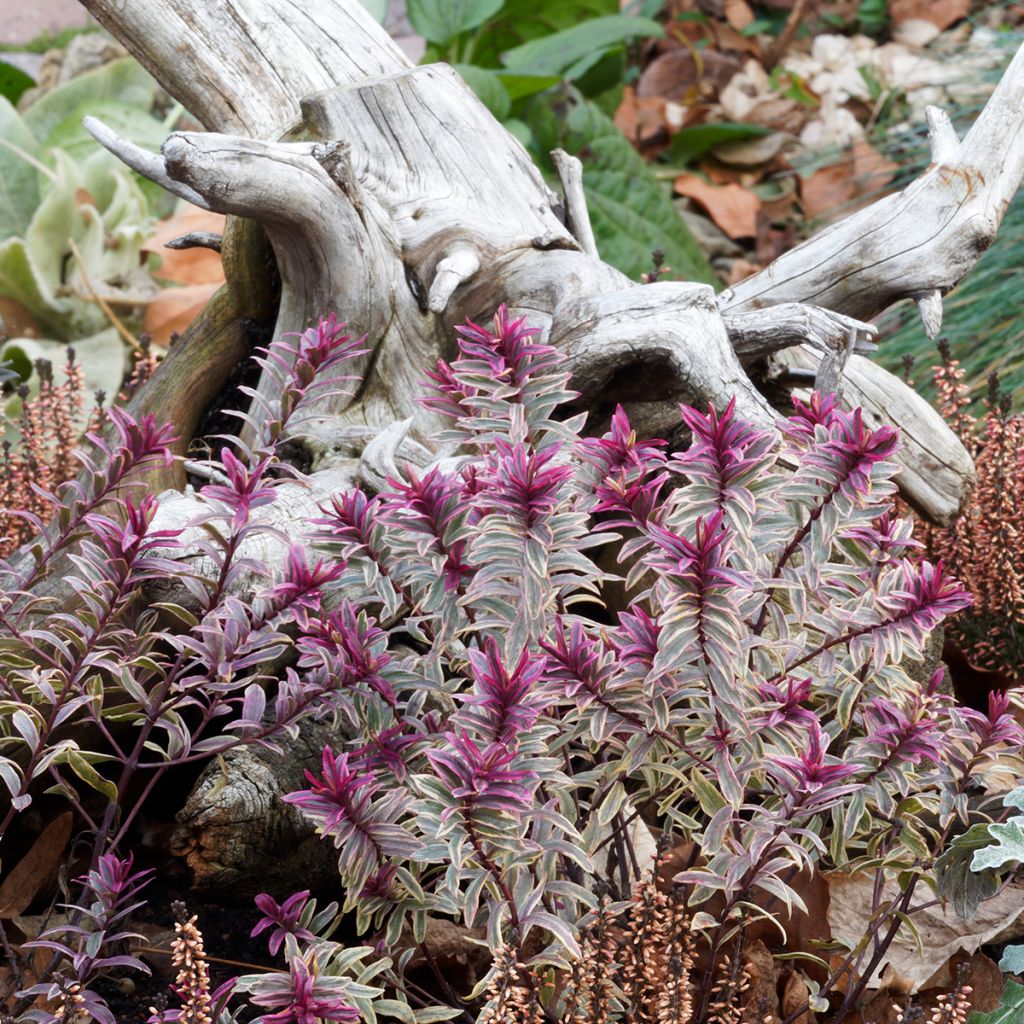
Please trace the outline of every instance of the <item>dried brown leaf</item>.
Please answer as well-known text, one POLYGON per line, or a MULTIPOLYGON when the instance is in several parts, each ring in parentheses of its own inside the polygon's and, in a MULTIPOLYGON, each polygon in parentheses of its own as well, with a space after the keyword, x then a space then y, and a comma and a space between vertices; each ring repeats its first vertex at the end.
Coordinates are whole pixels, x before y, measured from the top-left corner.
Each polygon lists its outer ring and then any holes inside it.
POLYGON ((55 876, 71 833, 73 818, 72 811, 66 811, 48 823, 28 851, 11 870, 0 887, 0 918, 9 919, 22 915, 40 892, 50 885, 55 876))
POLYGON ((730 26, 737 31, 741 31, 754 22, 755 16, 749 4, 744 0, 724 0, 724 15, 730 26))
POLYGON ((970 0, 890 0, 889 9, 894 24, 898 25, 903 22, 919 19, 929 21, 942 31, 968 15, 971 5, 970 0))
POLYGON ((676 192, 694 200, 704 209, 721 230, 734 239, 755 236, 757 229, 757 214, 761 206, 761 201, 755 193, 735 183, 718 186, 709 184, 694 174, 683 174, 676 178, 674 186, 676 192))
POLYGON ((151 335, 156 344, 166 346, 169 342, 172 332, 182 333, 220 286, 218 283, 205 283, 164 289, 147 308, 144 320, 143 329, 151 335))
POLYGON ((143 244, 143 251, 155 253, 161 260, 161 267, 153 272, 153 276, 166 281, 184 285, 223 283, 224 275, 220 254, 207 248, 176 250, 165 248, 165 243, 180 236, 198 231, 222 234, 224 230, 225 216, 189 205, 180 213, 160 223, 157 232, 143 244))

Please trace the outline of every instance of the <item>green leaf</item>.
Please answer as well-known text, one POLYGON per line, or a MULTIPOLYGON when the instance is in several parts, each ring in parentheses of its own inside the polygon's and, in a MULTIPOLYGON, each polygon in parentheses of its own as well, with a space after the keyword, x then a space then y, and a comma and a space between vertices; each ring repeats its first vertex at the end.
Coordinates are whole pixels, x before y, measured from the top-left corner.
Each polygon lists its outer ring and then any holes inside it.
POLYGON ((493 70, 480 68, 473 65, 460 63, 453 66, 478 97, 497 119, 502 120, 510 113, 511 99, 505 85, 493 70))
MULTIPOLYGON (((69 345, 74 349, 76 362, 82 367, 85 394, 90 397, 99 389, 109 396, 116 395, 122 386, 126 370, 127 349, 116 329, 111 327, 87 337, 74 339, 69 345)), ((1 358, 11 358, 16 367, 22 365, 22 360, 27 360, 33 367, 37 359, 47 359, 53 367, 55 381, 59 384, 65 380, 64 369, 68 342, 22 338, 9 339, 0 349, 1 358)), ((91 410, 92 404, 91 397, 82 412, 83 420, 91 410)))
POLYGON ((0 295, 14 299, 28 309, 40 327, 57 337, 64 337, 67 331, 73 304, 67 299, 57 299, 46 283, 30 256, 28 246, 23 238, 12 238, 0 244, 0 295))
POLYGON ((968 1019, 968 1024, 1018 1024, 1024 1017, 1024 986, 1012 981, 1008 981, 1003 991, 999 1008, 988 1013, 973 1012, 968 1019))
POLYGON ((558 84, 563 79, 557 75, 541 75, 523 74, 501 70, 493 70, 492 73, 496 75, 513 101, 533 95, 558 84))
POLYGON ((68 749, 64 756, 70 768, 79 779, 91 788, 106 796, 112 801, 117 801, 117 788, 111 781, 103 778, 78 750, 68 749))
POLYGON ((485 32, 475 34, 472 45, 472 62, 480 66, 495 68, 503 66, 502 55, 517 46, 578 24, 585 20, 620 13, 617 0, 545 0, 544 4, 533 0, 506 0, 500 12, 488 22, 485 32))
POLYGON ((12 103, 16 103, 24 92, 36 84, 32 77, 19 68, 4 61, 0 61, 0 97, 12 103))
POLYGON ((439 1022, 451 1020, 461 1015, 464 1011, 457 1007, 446 1007, 438 1006, 421 1009, 415 1012, 415 1019, 418 1024, 439 1024, 439 1022))
POLYGON ((39 173, 31 160, 38 155, 38 147, 34 137, 10 102, 0 96, 0 240, 23 235, 39 202, 39 173))
POLYGON ((494 15, 502 8, 504 0, 408 0, 408 16, 413 28, 429 42, 443 45, 461 33, 479 26, 494 15))
POLYGON ((726 805, 726 801, 718 790, 708 782, 698 768, 694 768, 690 775, 690 780, 693 792, 705 813, 712 816, 726 805))
POLYGON ((156 90, 156 82, 133 58, 124 58, 88 72, 59 86, 43 96, 26 111, 23 119, 39 141, 47 139, 59 123, 73 115, 83 116, 102 101, 113 101, 147 111, 152 105, 156 90))
POLYGON ((673 277, 719 285, 707 260, 683 222, 666 191, 661 188, 652 171, 610 119, 592 103, 583 99, 577 90, 568 87, 535 97, 523 115, 536 138, 532 153, 541 165, 551 169, 547 154, 559 147, 580 158, 584 166, 584 188, 600 256, 635 280, 651 268, 651 253, 655 248, 662 250, 673 277))
POLYGON ((682 129, 674 135, 666 159, 669 164, 684 166, 704 154, 714 146, 769 134, 771 129, 756 125, 740 123, 725 122, 711 124, 697 125, 682 129))
POLYGON ((612 15, 589 20, 539 39, 532 40, 506 52, 503 56, 505 66, 520 73, 543 74, 564 74, 569 73, 568 77, 575 77, 584 73, 602 56, 612 48, 634 39, 664 36, 664 30, 660 24, 651 19, 612 15))

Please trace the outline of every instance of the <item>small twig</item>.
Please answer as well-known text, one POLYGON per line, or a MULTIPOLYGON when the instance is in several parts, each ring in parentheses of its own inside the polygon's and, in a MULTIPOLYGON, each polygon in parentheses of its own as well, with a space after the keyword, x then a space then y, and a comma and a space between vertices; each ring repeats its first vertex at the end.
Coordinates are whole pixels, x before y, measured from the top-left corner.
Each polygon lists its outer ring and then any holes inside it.
POLYGON ((107 302, 95 289, 92 284, 85 266, 81 253, 73 239, 69 237, 68 244, 72 254, 77 262, 84 286, 92 300, 96 302, 122 338, 134 350, 141 353, 145 351, 140 343, 117 316, 107 302))
POLYGON ((164 247, 176 250, 184 250, 194 248, 205 248, 220 253, 222 249, 223 235, 217 232, 205 231, 194 231, 174 238, 164 243, 164 247))
POLYGON ((765 71, 771 71, 785 53, 806 16, 810 13, 813 6, 813 0, 796 0, 781 32, 774 44, 768 49, 762 61, 765 71))
MULTIPOLYGON (((290 973, 282 969, 241 961, 223 958, 206 954, 203 958, 209 962, 261 972, 284 974, 290 973)), ((173 956, 173 951, 169 948, 150 946, 137 946, 132 948, 133 952, 152 953, 173 956)))

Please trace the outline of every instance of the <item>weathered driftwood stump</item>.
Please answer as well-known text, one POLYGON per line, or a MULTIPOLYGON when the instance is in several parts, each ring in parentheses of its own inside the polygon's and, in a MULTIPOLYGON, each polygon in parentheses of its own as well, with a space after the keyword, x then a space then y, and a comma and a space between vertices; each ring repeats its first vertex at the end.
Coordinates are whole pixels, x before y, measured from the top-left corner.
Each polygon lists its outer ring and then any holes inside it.
MULTIPOLYGON (((487 317, 503 302, 542 329, 548 341, 567 354, 583 408, 626 397, 633 421, 649 432, 675 429, 678 401, 724 404, 735 397, 740 416, 764 424, 777 416, 748 370, 767 358, 865 408, 869 422, 891 422, 903 431, 901 488, 908 501, 937 523, 954 518, 974 472, 967 452, 930 406, 900 381, 863 357, 874 329, 863 322, 903 297, 917 299, 930 334, 941 324, 941 296, 958 282, 987 247, 1024 174, 1024 53, 1018 54, 982 115, 962 143, 940 111, 929 112, 933 164, 915 183, 819 234, 722 296, 705 285, 673 283, 640 286, 600 260, 589 224, 578 159, 557 153, 562 194, 551 191, 525 151, 446 64, 414 68, 356 0, 319 0, 309 5, 256 0, 83 0, 86 6, 209 131, 171 134, 158 156, 138 149, 93 119, 87 123, 94 136, 133 168, 196 204, 262 225, 276 258, 259 284, 259 260, 246 261, 146 387, 136 405, 173 411, 187 446, 200 415, 246 347, 239 327, 256 307, 264 318, 273 274, 281 279, 274 333, 299 331, 323 313, 334 310, 370 342, 355 395, 331 397, 295 427, 313 470, 305 484, 286 485, 270 513, 280 523, 307 520, 326 496, 356 482, 380 482, 398 459, 424 465, 435 457, 436 415, 415 402, 423 371, 449 352, 454 324, 487 317), (195 388, 197 359, 204 387, 195 388)), ((201 880, 260 862, 252 818, 270 815, 267 788, 247 785, 241 756, 221 786, 201 782, 186 810, 180 840, 201 880), (249 841, 231 849, 203 829, 213 816, 223 837, 235 820, 249 841)), ((192 517, 203 499, 191 492, 162 494, 163 525, 181 525, 192 517)), ((258 555, 273 563, 284 551, 269 537, 258 555)))

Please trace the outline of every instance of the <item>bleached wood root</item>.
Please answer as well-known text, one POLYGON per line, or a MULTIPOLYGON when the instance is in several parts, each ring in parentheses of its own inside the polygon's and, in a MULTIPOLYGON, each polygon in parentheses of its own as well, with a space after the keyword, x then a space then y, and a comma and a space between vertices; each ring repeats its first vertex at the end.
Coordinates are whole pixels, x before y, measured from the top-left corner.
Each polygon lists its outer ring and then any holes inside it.
POLYGON ((282 801, 283 795, 307 787, 304 772, 320 769, 323 746, 344 743, 343 733, 330 724, 305 721, 295 736, 281 737, 278 751, 256 746, 239 747, 213 762, 203 773, 177 817, 177 827, 171 839, 172 851, 184 858, 192 872, 195 888, 205 893, 227 895, 234 902, 266 891, 281 897, 294 891, 298 879, 304 888, 328 888, 337 876, 337 856, 330 842, 324 842, 295 807, 282 801))

